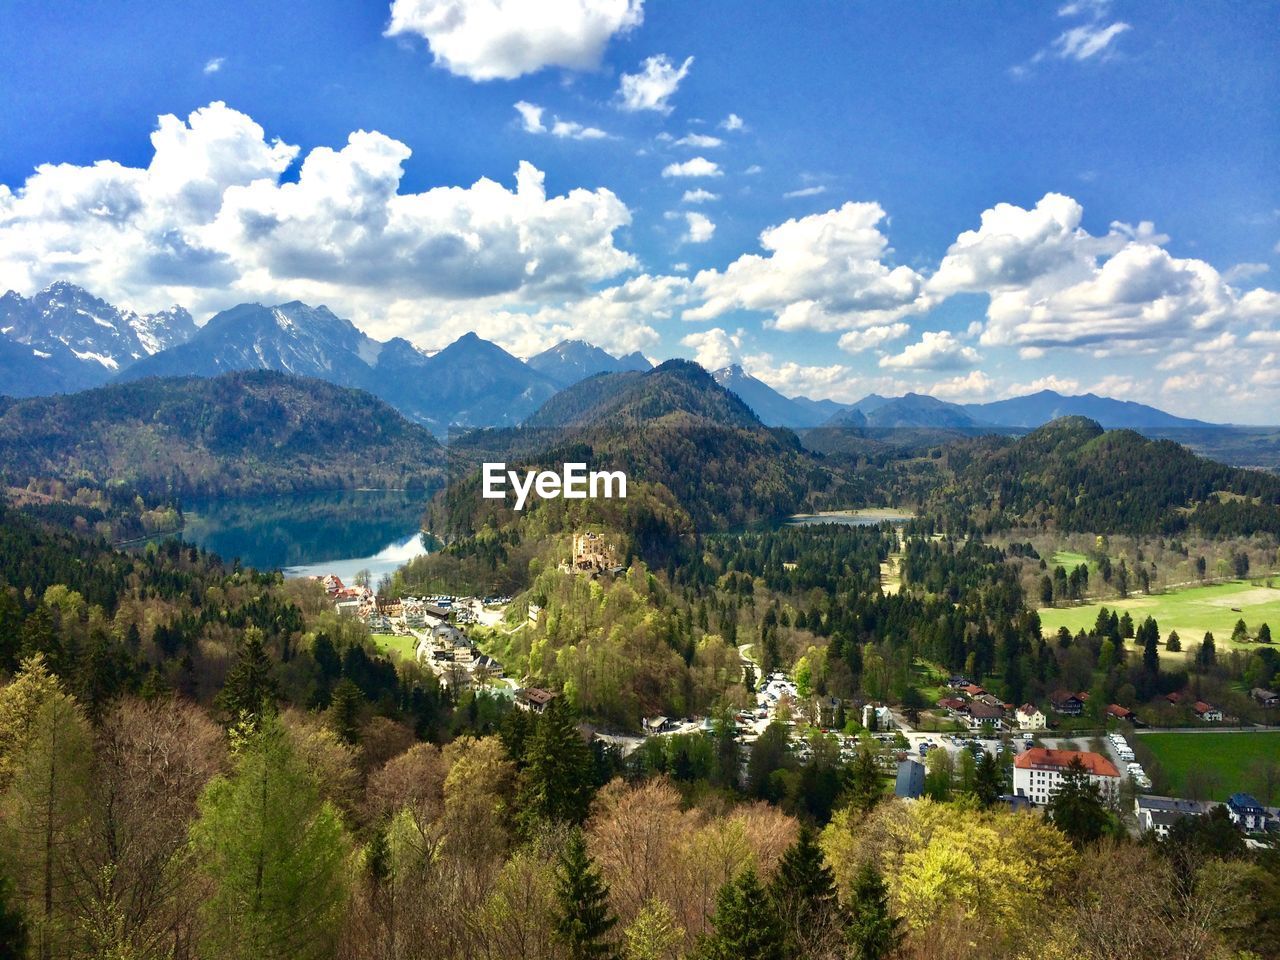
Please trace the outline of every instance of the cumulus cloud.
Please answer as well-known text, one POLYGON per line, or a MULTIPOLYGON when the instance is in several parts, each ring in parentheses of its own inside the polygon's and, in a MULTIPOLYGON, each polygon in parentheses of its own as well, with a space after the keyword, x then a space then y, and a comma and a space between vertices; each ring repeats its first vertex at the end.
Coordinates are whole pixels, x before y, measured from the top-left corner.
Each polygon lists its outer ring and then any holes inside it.
POLYGON ((889 341, 903 337, 910 331, 910 326, 904 322, 873 326, 860 330, 849 331, 841 336, 838 342, 840 348, 851 353, 856 353, 879 347, 889 341))
POLYGON ((685 217, 687 224, 687 231, 683 238, 686 243, 704 243, 710 240, 716 229, 716 224, 703 214, 695 212, 685 212, 685 217))
POLYGON ((953 402, 971 402, 983 399, 991 395, 995 386, 995 381, 985 373, 979 370, 974 370, 966 374, 957 376, 937 382, 930 386, 927 391, 930 395, 953 402))
POLYGON ((717 177, 722 176, 722 172, 718 164, 699 156, 684 162, 668 164, 662 171, 662 177, 717 177))
POLYGON ((547 196, 542 173, 528 163, 520 163, 512 189, 484 177, 468 187, 437 187, 418 193, 399 192, 408 146, 376 132, 357 131, 340 150, 319 146, 306 155, 295 178, 282 176, 300 154, 298 148, 266 137, 254 120, 218 102, 193 112, 187 121, 164 115, 151 138, 155 153, 145 169, 103 160, 90 166, 43 165, 15 191, 0 185, 0 272, 14 288, 33 290, 59 278, 79 282, 103 297, 143 310, 180 302, 200 314, 242 301, 299 299, 326 303, 358 319, 384 322, 388 303, 408 304, 420 323, 435 308, 459 301, 516 302, 535 306, 587 297, 597 286, 636 266, 634 258, 614 244, 614 232, 630 223, 630 210, 608 189, 574 189, 561 196, 547 196))
POLYGON ((702 188, 698 188, 685 191, 682 197, 682 202, 694 204, 699 203, 715 201, 719 199, 719 195, 706 190, 702 188))
POLYGON ((1082 206, 1070 197, 1050 192, 1029 210, 1004 202, 982 213, 980 229, 960 233, 927 285, 935 296, 983 292, 991 296, 981 343, 1036 348, 1161 339, 1190 335, 1202 336, 1232 322, 1253 323, 1280 315, 1280 295, 1259 288, 1239 295, 1212 266, 1202 260, 1174 258, 1162 246, 1169 239, 1156 233, 1151 223, 1132 226, 1114 222, 1106 235, 1094 237, 1081 227, 1082 206))
POLYGON ((837 399, 857 399, 849 395, 859 387, 857 379, 848 367, 840 364, 826 365, 805 365, 790 361, 776 362, 770 354, 754 354, 743 357, 743 365, 749 374, 764 382, 785 396, 792 397, 800 396, 837 399))
POLYGON ((206 75, 211 75, 220 71, 225 63, 225 57, 213 57, 206 61, 201 71, 206 75))
POLYGON ((673 109, 668 102, 678 89, 681 82, 687 75, 693 62, 693 57, 686 58, 680 66, 676 67, 664 53, 644 59, 639 74, 622 74, 618 95, 622 109, 633 112, 640 111, 653 111, 669 115, 673 109))
POLYGON ((742 343, 741 332, 731 334, 722 328, 716 327, 705 331, 689 334, 682 338, 681 343, 695 351, 695 360, 708 371, 714 371, 730 365, 739 359, 742 343))
POLYGON ((524 101, 519 101, 513 105, 520 116, 522 129, 526 132, 533 134, 549 133, 558 138, 586 140, 607 138, 607 134, 601 129, 554 117, 549 128, 543 120, 545 112, 544 107, 524 101))
POLYGON ((1079 391, 1080 385, 1078 380, 1070 377, 1060 377, 1056 375, 1049 375, 1024 383, 1010 383, 1001 392, 1002 397, 1013 397, 1024 396, 1048 390, 1067 395, 1073 395, 1079 391))
POLYGON ((975 349, 962 343, 949 331, 924 331, 920 341, 909 345, 900 354, 883 356, 878 363, 882 368, 928 370, 942 370, 970 366, 981 360, 975 349))
POLYGON ((720 124, 720 128, 729 132, 739 131, 745 128, 745 124, 742 118, 735 113, 731 112, 720 124))
POLYGON ((553 66, 576 70, 595 70, 610 39, 636 27, 643 21, 643 0, 485 0, 482 4, 465 0, 393 0, 386 37, 419 37, 427 42, 437 65, 454 74, 478 81, 514 78, 553 66))
POLYGON ((928 305, 922 277, 906 266, 890 267, 884 261, 891 251, 879 224, 886 214, 877 203, 848 203, 835 210, 787 221, 762 232, 759 239, 767 255, 746 254, 721 271, 708 269, 697 274, 695 283, 706 302, 684 314, 687 320, 713 319, 735 308, 773 313, 773 325, 782 330, 811 329, 832 332, 889 324, 928 305))
POLYGON ((715 148, 721 146, 724 141, 719 138, 708 135, 696 133, 690 133, 674 141, 674 145, 698 148, 715 148))

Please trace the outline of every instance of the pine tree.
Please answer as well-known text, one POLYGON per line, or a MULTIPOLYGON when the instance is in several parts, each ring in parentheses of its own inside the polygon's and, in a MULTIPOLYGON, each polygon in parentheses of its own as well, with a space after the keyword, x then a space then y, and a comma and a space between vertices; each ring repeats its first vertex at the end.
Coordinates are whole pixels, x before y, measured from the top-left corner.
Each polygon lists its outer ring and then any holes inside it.
POLYGON ((1079 848, 1101 839, 1109 822, 1109 816, 1105 807, 1098 784, 1091 779, 1080 759, 1076 757, 1062 775, 1057 789, 1050 799, 1048 810, 1055 825, 1079 848))
POLYGON ((864 814, 870 811, 879 801, 883 794, 883 786, 876 758, 869 746, 863 744, 848 769, 848 779, 845 795, 848 805, 864 814))
POLYGON ((587 851, 585 840, 580 830, 575 829, 566 843, 557 863, 555 895, 558 908, 555 927, 557 937, 566 949, 568 960, 610 960, 617 956, 616 946, 608 937, 617 923, 608 903, 609 889, 587 851))
POLYGON ((802 825, 796 842, 784 855, 769 885, 769 895, 783 931, 786 954, 789 958, 804 958, 816 956, 819 948, 832 939, 833 927, 837 919, 838 904, 834 875, 826 863, 814 831, 807 825, 802 825))
POLYGON ((624 955, 627 960, 666 960, 675 955, 686 931, 679 924, 671 907, 663 900, 654 898, 646 901, 624 933, 624 955))
POLYGON ((724 885, 717 896, 717 905, 711 920, 715 932, 701 939, 696 957, 700 960, 787 960, 784 932, 771 902, 752 867, 748 866, 737 877, 724 885))
POLYGON ((594 763, 589 748, 577 730, 574 713, 561 697, 547 706, 525 743, 523 782, 520 798, 522 813, 531 826, 534 820, 579 824, 585 820, 594 791, 594 763))
POLYGON ((849 960, 885 960, 894 953, 904 936, 900 929, 901 921, 889 914, 887 886, 872 862, 866 861, 856 876, 848 907, 847 941, 850 947, 849 960))
POLYGON ((1004 791, 1004 779, 999 763, 989 751, 983 750, 981 756, 978 760, 975 775, 975 794, 981 806, 985 808, 991 807, 997 803, 1004 791))
POLYGON ((365 701, 363 694, 353 681, 344 678, 333 690, 329 711, 329 721, 335 733, 347 743, 356 744, 359 740, 361 724, 361 717, 365 701))
POLYGON ((257 715, 274 711, 278 696, 278 689, 271 662, 265 651, 261 631, 254 627, 248 627, 245 632, 237 661, 229 673, 222 689, 215 699, 215 705, 225 713, 233 723, 247 715, 257 715))

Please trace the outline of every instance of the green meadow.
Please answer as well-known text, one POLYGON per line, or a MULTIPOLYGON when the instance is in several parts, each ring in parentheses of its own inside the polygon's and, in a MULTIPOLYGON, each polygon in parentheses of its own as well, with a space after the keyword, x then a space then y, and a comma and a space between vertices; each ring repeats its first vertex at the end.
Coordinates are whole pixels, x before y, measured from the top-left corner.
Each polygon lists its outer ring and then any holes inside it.
POLYGON ((1274 762, 1280 755, 1280 732, 1210 733, 1156 733, 1140 735, 1139 740, 1154 753, 1169 781, 1169 788, 1175 796, 1187 796, 1189 773, 1202 788, 1207 787, 1209 799, 1225 800, 1232 792, 1254 790, 1255 765, 1267 760, 1274 762))
POLYGON ((1088 629, 1095 623, 1100 608, 1104 606, 1119 613, 1127 611, 1137 624, 1148 616, 1155 617, 1163 638, 1175 629, 1183 642, 1185 652, 1189 644, 1198 644, 1206 631, 1212 632, 1219 645, 1228 644, 1236 621, 1243 618, 1252 636, 1262 623, 1268 623, 1275 638, 1280 642, 1280 588, 1266 587, 1262 581, 1232 581, 1210 585, 1190 587, 1153 595, 1132 595, 1127 599, 1056 608, 1043 608, 1039 611, 1044 632, 1047 636, 1065 625, 1073 634, 1082 629, 1088 629))
POLYGON ((417 638, 410 636, 379 634, 373 634, 371 638, 379 650, 396 654, 402 658, 408 660, 414 659, 417 638))

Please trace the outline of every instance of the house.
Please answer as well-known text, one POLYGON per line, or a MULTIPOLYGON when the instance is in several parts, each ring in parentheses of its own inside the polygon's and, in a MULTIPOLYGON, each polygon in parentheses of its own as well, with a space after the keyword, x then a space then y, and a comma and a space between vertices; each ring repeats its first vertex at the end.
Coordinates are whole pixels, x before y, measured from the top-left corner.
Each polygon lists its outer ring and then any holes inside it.
POLYGON ((971 698, 979 697, 987 692, 981 686, 971 683, 959 689, 971 698))
POLYGON ((655 735, 667 732, 675 728, 675 723, 664 715, 651 718, 646 718, 642 722, 645 733, 649 735, 655 735))
POLYGON ((1199 719, 1206 722, 1221 722, 1223 718, 1222 710, 1204 701, 1197 701, 1194 705, 1193 709, 1199 719))
POLYGON ((1049 699, 1055 712, 1067 716, 1079 716, 1083 711, 1085 698, 1078 694, 1062 690, 1054 692, 1049 699))
POLYGON ((1247 833, 1264 832, 1267 828, 1268 815, 1265 807, 1250 794, 1239 792, 1229 796, 1226 806, 1231 820, 1247 833))
POLYGON ((911 759, 906 759, 898 762, 895 784, 895 796, 906 799, 917 799, 923 794, 925 778, 925 766, 919 762, 911 759))
POLYGON ((863 706, 862 719, 862 725, 869 730, 886 731, 894 729, 894 721, 891 710, 886 706, 877 706, 870 703, 863 706))
POLYGON ((1253 688, 1251 691, 1251 696, 1259 705, 1265 709, 1271 709, 1280 708, 1280 695, 1275 692, 1268 689, 1260 688, 1253 688))
POLYGON ((1090 780, 1098 785, 1104 799, 1114 800, 1118 797, 1121 780, 1120 772, 1111 761, 1097 753, 1033 747, 1016 756, 1014 763, 1014 793, 1040 805, 1046 804, 1057 790, 1064 775, 1075 760, 1079 760, 1090 780))
POLYGON ((977 731, 988 725, 995 730, 1001 730, 1004 726, 1004 710, 1002 706, 981 702, 974 702, 969 705, 969 726, 971 730, 977 731))
POLYGON ((1032 704, 1028 703, 1019 707, 1015 712, 1015 720, 1018 728, 1022 730, 1038 730, 1045 729, 1047 725, 1047 720, 1044 714, 1032 704))
POLYGON ((1177 706, 1192 695, 1188 691, 1182 690, 1169 693, 1163 696, 1165 700, 1172 705, 1177 706))
POLYGON ((936 705, 952 714, 968 713, 968 705, 966 701, 962 699, 954 697, 944 697, 937 701, 936 705))
POLYGON ((953 675, 948 682, 948 686, 954 690, 960 690, 972 684, 970 679, 962 675, 953 675))
POLYGON ((1198 801, 1150 795, 1139 795, 1135 800, 1135 813, 1138 826, 1142 832, 1154 832, 1158 838, 1165 839, 1174 823, 1185 817, 1197 817, 1206 814, 1213 805, 1198 801))
POLYGON ((1136 720, 1136 716, 1133 711, 1118 704, 1110 704, 1107 708, 1106 712, 1109 717, 1127 722, 1132 723, 1136 720))
POLYGON ((538 714, 544 713, 548 706, 557 694, 543 689, 530 687, 521 689, 516 695, 515 704, 518 708, 538 714))

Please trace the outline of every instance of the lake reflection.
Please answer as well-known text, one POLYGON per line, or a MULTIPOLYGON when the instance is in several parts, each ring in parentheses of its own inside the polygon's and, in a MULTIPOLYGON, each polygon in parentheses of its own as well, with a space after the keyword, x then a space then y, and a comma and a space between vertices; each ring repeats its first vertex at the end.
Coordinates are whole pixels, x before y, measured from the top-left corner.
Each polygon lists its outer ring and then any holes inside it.
POLYGON ((244 565, 262 569, 280 568, 290 577, 335 573, 348 583, 358 570, 368 569, 374 580, 427 550, 419 531, 425 495, 380 491, 340 491, 255 498, 191 501, 184 504, 186 524, 181 537, 228 560, 239 558, 244 565))

